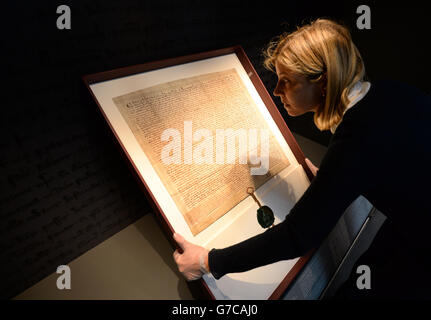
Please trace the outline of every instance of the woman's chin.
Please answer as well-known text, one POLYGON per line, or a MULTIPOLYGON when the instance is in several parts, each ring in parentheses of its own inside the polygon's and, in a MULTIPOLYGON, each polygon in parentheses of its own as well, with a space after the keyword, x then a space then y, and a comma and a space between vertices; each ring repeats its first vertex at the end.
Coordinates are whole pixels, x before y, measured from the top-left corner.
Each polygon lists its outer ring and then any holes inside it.
POLYGON ((286 110, 289 116, 296 116, 300 115, 297 111, 293 109, 289 106, 285 106, 285 110, 286 110))
POLYGON ((288 114, 290 116, 294 117, 302 115, 305 113, 303 110, 300 110, 292 108, 290 105, 284 106, 284 107, 288 114))

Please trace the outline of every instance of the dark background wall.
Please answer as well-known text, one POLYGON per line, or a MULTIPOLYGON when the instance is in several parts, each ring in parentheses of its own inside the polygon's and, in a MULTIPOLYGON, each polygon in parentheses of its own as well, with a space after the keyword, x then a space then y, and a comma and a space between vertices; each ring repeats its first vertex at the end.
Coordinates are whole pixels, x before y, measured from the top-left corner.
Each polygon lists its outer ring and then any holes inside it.
MULTIPOLYGON (((81 84, 81 75, 240 44, 244 48, 268 90, 272 92, 277 78, 262 67, 261 51, 271 38, 300 24, 322 16, 342 21, 351 29, 353 37, 364 58, 370 80, 389 78, 405 81, 430 93, 429 64, 426 59, 426 44, 429 39, 426 12, 420 2, 387 6, 368 1, 372 16, 372 30, 356 29, 356 8, 363 3, 353 2, 348 4, 323 1, 283 1, 282 6, 279 2, 227 1, 123 1, 105 0, 77 1, 22 1, 2 5, 2 62, 6 84, 2 85, 0 159, 0 298, 11 298, 53 272, 58 265, 66 264, 150 211, 150 207, 115 147, 105 124, 81 84), (72 15, 72 30, 56 30, 56 7, 62 4, 70 5, 72 15)), ((276 98, 277 104, 291 130, 323 144, 328 143, 331 134, 319 132, 313 125, 311 114, 294 119, 287 116, 276 98)))

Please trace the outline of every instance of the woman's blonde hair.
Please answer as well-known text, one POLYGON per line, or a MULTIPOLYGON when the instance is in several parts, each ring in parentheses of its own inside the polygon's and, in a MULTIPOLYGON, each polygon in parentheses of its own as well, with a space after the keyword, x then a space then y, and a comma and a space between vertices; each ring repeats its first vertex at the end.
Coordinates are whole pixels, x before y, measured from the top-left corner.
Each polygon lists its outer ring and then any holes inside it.
POLYGON ((333 21, 326 19, 318 19, 301 27, 291 33, 284 33, 275 41, 270 42, 264 53, 265 59, 264 64, 267 69, 274 71, 276 61, 292 71, 303 75, 312 81, 326 80, 326 94, 325 103, 314 113, 314 121, 319 130, 327 130, 341 121, 344 112, 349 102, 348 94, 353 85, 358 81, 363 79, 365 75, 365 68, 360 53, 352 41, 349 29, 333 21))

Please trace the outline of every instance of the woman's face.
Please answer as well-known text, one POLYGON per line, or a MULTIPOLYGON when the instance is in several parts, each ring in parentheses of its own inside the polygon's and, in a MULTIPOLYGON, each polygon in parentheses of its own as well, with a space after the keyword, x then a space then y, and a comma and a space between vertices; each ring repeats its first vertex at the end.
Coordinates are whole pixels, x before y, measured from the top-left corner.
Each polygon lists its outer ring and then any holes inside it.
POLYGON ((312 82, 303 75, 292 72, 277 61, 275 65, 276 71, 278 78, 278 82, 273 94, 280 97, 284 107, 290 116, 298 116, 308 112, 315 112, 319 106, 323 105, 325 97, 323 96, 325 92, 323 88, 324 84, 323 81, 312 82))

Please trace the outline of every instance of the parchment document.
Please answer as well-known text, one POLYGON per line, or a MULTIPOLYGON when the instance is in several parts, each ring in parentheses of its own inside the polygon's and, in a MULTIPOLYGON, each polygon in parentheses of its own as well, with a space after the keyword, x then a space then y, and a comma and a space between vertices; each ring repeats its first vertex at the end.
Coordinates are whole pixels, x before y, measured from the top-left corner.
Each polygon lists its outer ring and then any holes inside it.
POLYGON ((113 100, 174 201, 184 217, 193 234, 198 234, 248 196, 247 187, 258 188, 290 164, 235 69, 230 69, 224 71, 206 74, 178 80, 143 89, 113 98, 113 100), (269 145, 269 163, 267 173, 262 175, 251 175, 251 169, 259 167, 263 162, 251 159, 252 155, 262 155, 265 132, 269 145), (229 160, 229 141, 233 142, 235 161, 229 160), (246 133, 247 140, 241 139, 237 132, 246 133), (224 144, 221 144, 220 132, 224 134, 224 144), (171 163, 166 163, 166 154, 170 157, 171 163))

